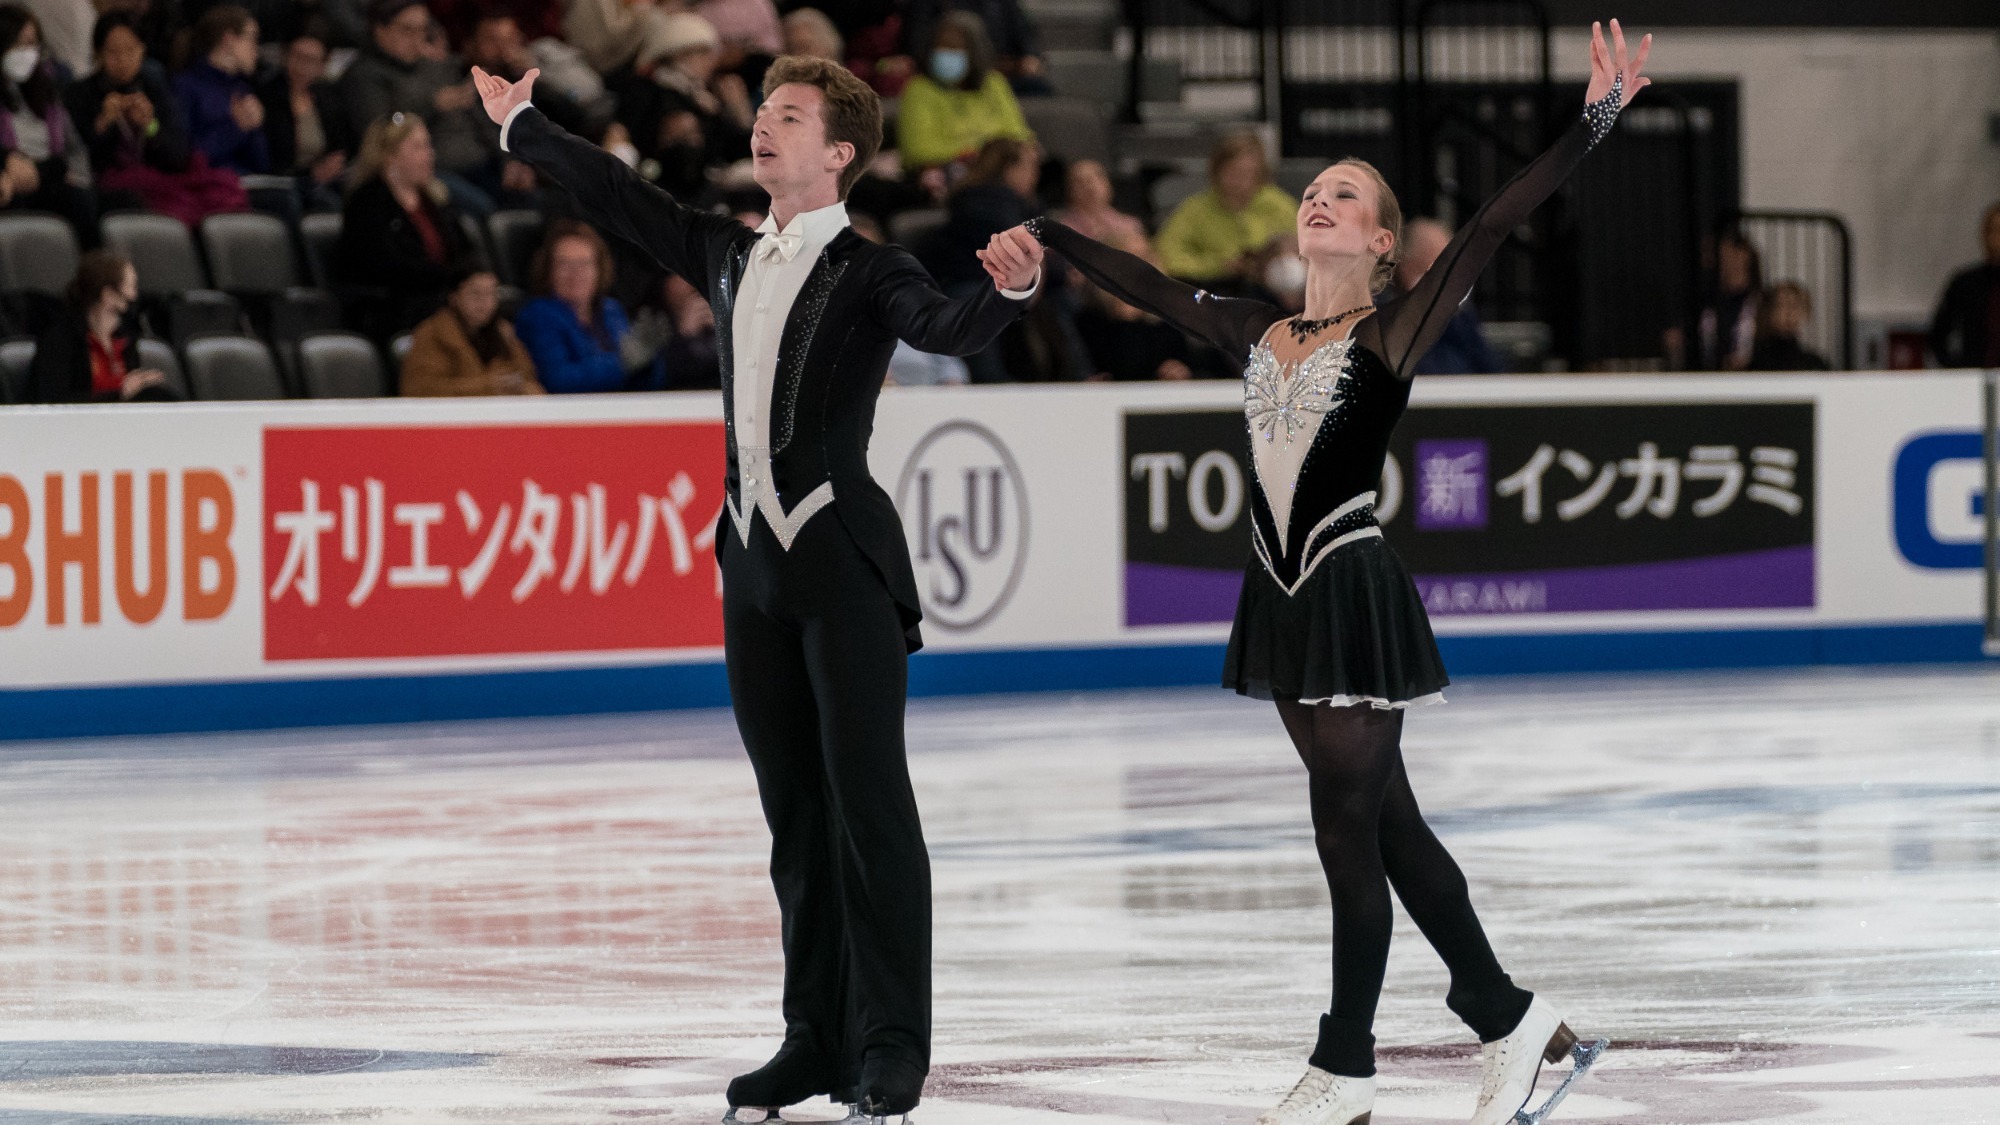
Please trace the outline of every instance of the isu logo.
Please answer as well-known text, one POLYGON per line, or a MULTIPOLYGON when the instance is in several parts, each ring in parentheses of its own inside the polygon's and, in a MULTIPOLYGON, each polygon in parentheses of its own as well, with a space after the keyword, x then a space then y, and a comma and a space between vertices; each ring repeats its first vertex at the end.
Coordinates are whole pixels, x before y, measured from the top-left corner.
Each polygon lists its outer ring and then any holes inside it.
POLYGON ((911 548, 927 619, 948 630, 965 631, 981 627, 1003 608, 1017 586, 1027 558, 1029 524, 1025 483, 1017 464, 996 434, 974 423, 960 420, 943 423, 926 434, 913 450, 901 473, 896 498, 911 548))

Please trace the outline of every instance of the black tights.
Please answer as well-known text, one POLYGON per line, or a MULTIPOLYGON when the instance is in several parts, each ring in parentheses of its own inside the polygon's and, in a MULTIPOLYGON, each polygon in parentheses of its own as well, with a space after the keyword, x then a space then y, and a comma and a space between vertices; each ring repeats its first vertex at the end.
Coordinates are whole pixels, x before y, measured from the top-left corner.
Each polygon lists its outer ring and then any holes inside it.
POLYGON ((1333 906, 1333 990, 1331 1010, 1323 1017, 1312 1065, 1336 1074, 1363 1076, 1374 1074, 1372 1023, 1382 987, 1392 927, 1391 887, 1451 973, 1447 1004, 1485 1042, 1509 1034, 1527 1010, 1533 994, 1514 986, 1495 957, 1470 902, 1466 880, 1454 860, 1425 823, 1409 783, 1398 746, 1404 711, 1368 706, 1333 707, 1280 700, 1276 706, 1307 769, 1315 844, 1327 878, 1333 906))

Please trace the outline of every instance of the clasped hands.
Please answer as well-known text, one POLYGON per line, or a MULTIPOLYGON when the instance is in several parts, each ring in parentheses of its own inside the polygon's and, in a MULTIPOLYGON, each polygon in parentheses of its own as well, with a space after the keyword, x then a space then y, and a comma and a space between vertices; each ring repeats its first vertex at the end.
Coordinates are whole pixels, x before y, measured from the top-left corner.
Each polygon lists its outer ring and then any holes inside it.
POLYGON ((1043 246, 1022 226, 1016 226, 992 236, 987 247, 974 252, 998 288, 1016 292, 1028 289, 1035 284, 1044 255, 1043 246))

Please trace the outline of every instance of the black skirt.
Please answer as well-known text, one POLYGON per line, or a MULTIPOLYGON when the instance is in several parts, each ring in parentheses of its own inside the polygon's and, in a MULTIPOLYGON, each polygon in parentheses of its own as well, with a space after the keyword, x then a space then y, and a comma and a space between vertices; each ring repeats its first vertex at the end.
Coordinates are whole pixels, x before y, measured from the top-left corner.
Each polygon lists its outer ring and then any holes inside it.
POLYGON ((1288 595, 1255 557, 1248 565, 1225 659, 1223 686, 1247 696, 1343 706, 1367 702, 1379 707, 1404 707, 1442 701, 1442 690, 1449 681, 1418 591, 1393 550, 1378 536, 1347 543, 1326 556, 1293 594, 1288 595))

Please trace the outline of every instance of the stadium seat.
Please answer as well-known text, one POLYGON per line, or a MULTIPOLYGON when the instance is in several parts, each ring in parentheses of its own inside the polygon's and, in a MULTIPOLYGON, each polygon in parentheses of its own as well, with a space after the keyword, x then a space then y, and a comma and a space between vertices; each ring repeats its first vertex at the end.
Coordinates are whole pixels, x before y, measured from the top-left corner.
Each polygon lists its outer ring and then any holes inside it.
POLYGON ((271 300, 268 311, 268 329, 266 337, 273 347, 289 393, 296 395, 308 395, 299 357, 299 342, 308 336, 341 330, 344 326, 340 304, 333 294, 324 290, 306 287, 291 287, 271 300))
POLYGON ((360 335, 346 332, 330 332, 308 336, 297 343, 305 393, 310 398, 370 398, 383 396, 388 390, 378 352, 372 343, 360 335))
POLYGON ((487 232, 480 220, 461 211, 458 215, 458 221, 462 232, 472 250, 479 256, 490 261, 493 255, 492 247, 489 242, 487 232))
POLYGON ((487 219, 487 227, 491 240, 497 275, 502 282, 525 288, 530 284, 529 272, 533 256, 543 237, 543 216, 537 211, 516 209, 497 211, 487 219))
POLYGON ((208 287, 208 280, 202 268, 192 235, 181 221, 170 216, 145 212, 127 211, 105 215, 100 222, 105 246, 132 261, 137 273, 141 293, 150 296, 166 296, 208 287))
POLYGON ((312 283, 323 289, 335 288, 335 267, 337 250, 342 228, 343 217, 338 211, 306 214, 300 221, 300 232, 312 283))
POLYGON ((1151 185, 1149 197, 1157 224, 1163 224, 1179 204, 1208 187, 1208 178, 1205 172, 1183 171, 1170 173, 1158 179, 1151 185))
POLYGON ((170 345, 163 341, 143 336, 138 342, 138 353, 137 366, 142 369, 153 369, 161 371, 166 377, 167 384, 184 398, 191 397, 185 373, 179 360, 170 345))
POLYGON ((37 346, 33 338, 14 338, 0 342, 0 404, 24 404, 32 401, 33 395, 29 380, 30 370, 37 346))
POLYGON ((242 306, 234 297, 214 289, 197 289, 173 295, 167 302, 167 335, 176 347, 184 348, 188 341, 206 336, 241 336, 246 334, 247 327, 242 306))
POLYGON ((279 218, 255 212, 211 215, 201 225, 201 237, 215 287, 236 296, 268 298, 302 283, 295 261, 290 231, 279 218))
POLYGON ((1055 97, 1032 97, 1019 100, 1022 112, 1045 154, 1064 161, 1084 159, 1098 160, 1110 167, 1112 160, 1110 106, 1087 98, 1055 97))
POLYGON ((276 400, 285 398, 284 388, 269 350, 260 340, 243 337, 216 336, 190 340, 184 352, 190 384, 197 398, 223 401, 276 400))
POLYGON ((59 298, 76 271, 80 253, 75 233, 64 219, 49 214, 22 213, 0 215, 0 290, 32 292, 59 298))

